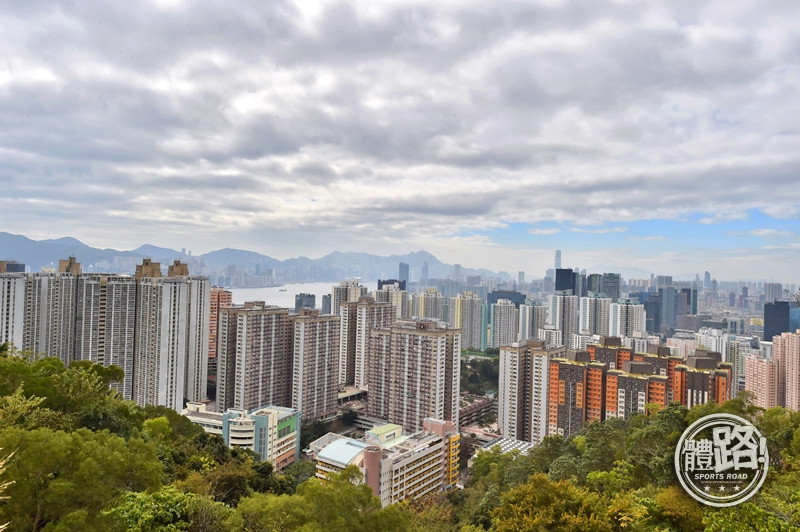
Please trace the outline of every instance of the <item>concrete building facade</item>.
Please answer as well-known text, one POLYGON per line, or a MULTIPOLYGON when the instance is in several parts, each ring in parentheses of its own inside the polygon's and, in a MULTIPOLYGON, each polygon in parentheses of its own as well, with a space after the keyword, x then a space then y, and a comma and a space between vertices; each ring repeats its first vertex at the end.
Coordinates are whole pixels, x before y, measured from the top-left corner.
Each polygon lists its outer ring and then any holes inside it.
POLYGON ((370 370, 366 378, 370 392, 367 410, 367 415, 402 425, 411 430, 420 430, 424 419, 429 417, 453 422, 458 427, 461 337, 460 330, 449 328, 444 323, 433 320, 399 320, 389 328, 376 328, 371 331, 367 362, 370 370))

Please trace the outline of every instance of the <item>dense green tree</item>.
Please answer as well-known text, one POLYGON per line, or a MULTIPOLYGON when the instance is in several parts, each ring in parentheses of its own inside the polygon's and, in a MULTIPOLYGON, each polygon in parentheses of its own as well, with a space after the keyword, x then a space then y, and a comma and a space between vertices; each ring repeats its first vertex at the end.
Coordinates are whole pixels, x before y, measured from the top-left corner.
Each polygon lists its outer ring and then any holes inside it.
POLYGON ((228 519, 227 524, 230 530, 253 532, 265 532, 293 530, 314 522, 314 518, 310 504, 299 496, 279 495, 260 493, 255 493, 242 499, 236 509, 235 513, 228 519))
POLYGON ((163 477, 161 467, 151 446, 138 439, 125 440, 106 431, 93 432, 83 428, 70 433, 41 428, 29 431, 17 428, 9 428, 0 432, 0 447, 14 450, 15 454, 9 463, 6 477, 13 482, 8 488, 9 499, 0 508, 0 514, 12 520, 11 530, 39 530, 49 523, 55 523, 64 516, 77 510, 85 510, 90 515, 95 515, 117 496, 126 490, 141 490, 160 486, 163 477))
POLYGON ((353 425, 358 416, 358 412, 347 407, 342 413, 340 417, 341 421, 348 425, 353 425))
POLYGON ((454 506, 450 504, 444 494, 440 493, 431 495, 422 499, 409 501, 403 501, 399 507, 403 512, 404 521, 409 532, 426 532, 430 531, 445 532, 454 532, 458 531, 454 506))
POLYGON ((348 531, 363 532, 405 530, 404 514, 401 508, 396 506, 381 508, 380 500, 372 494, 371 489, 363 484, 363 477, 356 467, 350 466, 341 473, 332 475, 325 481, 313 478, 300 485, 295 495, 276 495, 256 493, 243 499, 238 506, 234 515, 229 518, 228 525, 232 530, 253 531, 291 530, 302 527, 311 531, 348 531))
POLYGON ((706 511, 703 520, 706 532, 750 532, 754 531, 773 532, 785 532, 796 531, 798 527, 787 524, 776 516, 750 502, 746 502, 738 506, 718 509, 709 507, 706 511))
POLYGON ((616 460, 624 456, 628 429, 627 424, 623 419, 613 418, 602 422, 597 422, 589 424, 574 441, 580 455, 577 465, 577 476, 581 482, 585 481, 587 475, 593 471, 607 471, 611 470, 616 460))
POLYGON ((22 391, 23 387, 21 384, 11 395, 0 396, 0 429, 17 426, 18 428, 33 429, 43 427, 57 429, 63 424, 63 414, 41 406, 45 399, 40 397, 26 397, 22 391))
POLYGON ((291 493, 295 492, 298 485, 307 480, 315 476, 316 472, 316 466, 315 462, 306 460, 301 460, 293 463, 281 470, 281 474, 290 481, 291 493))
POLYGON ((497 531, 541 530, 558 531, 611 531, 611 526, 600 498, 595 494, 568 481, 551 482, 544 474, 536 474, 528 482, 512 489, 503 495, 502 502, 493 513, 493 522, 497 531))
POLYGON ((171 486, 166 486, 154 492, 126 493, 118 504, 102 513, 110 521, 115 529, 143 532, 179 531, 183 530, 194 531, 221 532, 226 530, 225 521, 232 512, 225 505, 213 502, 210 498, 180 491, 171 486))

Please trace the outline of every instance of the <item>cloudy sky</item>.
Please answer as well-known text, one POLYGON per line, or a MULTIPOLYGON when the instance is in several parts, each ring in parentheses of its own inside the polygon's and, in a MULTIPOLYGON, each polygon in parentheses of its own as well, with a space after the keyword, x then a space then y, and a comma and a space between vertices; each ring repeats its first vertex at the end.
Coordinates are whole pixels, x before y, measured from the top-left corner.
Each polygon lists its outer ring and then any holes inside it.
POLYGON ((708 270, 718 279, 758 278, 797 282, 800 263, 800 5, 794 1, 735 2, 530 1, 312 2, 271 1, 39 2, 3 2, 0 8, 0 230, 38 239, 73 236, 93 246, 132 249, 144 243, 203 252, 224 247, 251 249, 282 259, 300 255, 318 257, 333 250, 392 254, 426 249, 446 262, 541 275, 553 262, 553 249, 561 249, 565 267, 622 266, 677 276, 708 270))

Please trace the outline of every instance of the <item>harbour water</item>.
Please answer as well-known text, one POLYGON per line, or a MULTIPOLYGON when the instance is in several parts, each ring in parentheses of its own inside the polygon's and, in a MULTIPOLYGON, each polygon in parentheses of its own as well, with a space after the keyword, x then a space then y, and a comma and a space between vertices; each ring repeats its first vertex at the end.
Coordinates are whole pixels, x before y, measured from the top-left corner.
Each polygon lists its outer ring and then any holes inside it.
MULTIPOLYGON (((335 282, 316 282, 314 283, 302 283, 288 284, 275 287, 253 288, 229 288, 233 295, 233 304, 242 304, 248 301, 263 301, 268 304, 293 309, 295 304, 295 295, 301 293, 308 293, 316 295, 316 308, 321 308, 323 295, 331 293, 331 289, 335 282)), ((376 281, 360 281, 371 293, 376 287, 376 281)))

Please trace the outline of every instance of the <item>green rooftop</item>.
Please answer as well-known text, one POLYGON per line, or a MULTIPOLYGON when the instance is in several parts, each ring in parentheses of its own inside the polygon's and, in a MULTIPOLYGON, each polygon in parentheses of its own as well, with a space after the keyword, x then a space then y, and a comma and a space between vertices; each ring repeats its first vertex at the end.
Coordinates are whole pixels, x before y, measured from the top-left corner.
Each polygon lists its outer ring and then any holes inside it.
POLYGON ((378 426, 367 432, 376 436, 380 436, 394 430, 401 429, 402 431, 402 426, 395 424, 387 424, 378 426))

